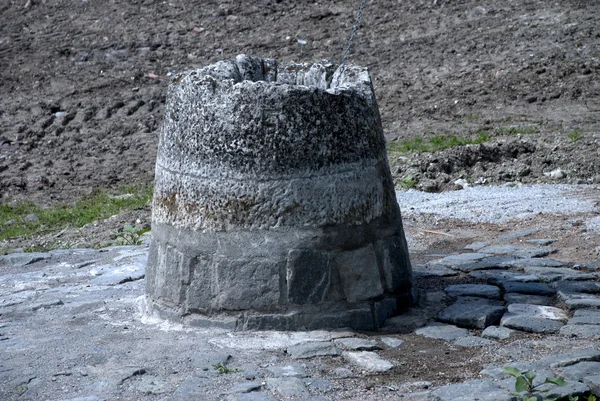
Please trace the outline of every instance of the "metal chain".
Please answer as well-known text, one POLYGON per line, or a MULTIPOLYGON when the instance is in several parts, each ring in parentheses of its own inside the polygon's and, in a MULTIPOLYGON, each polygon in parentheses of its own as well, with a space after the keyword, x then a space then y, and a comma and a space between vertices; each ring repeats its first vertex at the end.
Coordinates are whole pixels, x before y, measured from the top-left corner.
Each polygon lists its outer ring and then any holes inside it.
POLYGON ((350 53, 353 40, 359 27, 362 16, 363 11, 366 5, 367 0, 362 0, 358 10, 358 12, 353 28, 352 32, 349 39, 348 44, 339 67, 340 71, 337 81, 337 85, 339 85, 340 80, 345 71, 347 59, 350 53))

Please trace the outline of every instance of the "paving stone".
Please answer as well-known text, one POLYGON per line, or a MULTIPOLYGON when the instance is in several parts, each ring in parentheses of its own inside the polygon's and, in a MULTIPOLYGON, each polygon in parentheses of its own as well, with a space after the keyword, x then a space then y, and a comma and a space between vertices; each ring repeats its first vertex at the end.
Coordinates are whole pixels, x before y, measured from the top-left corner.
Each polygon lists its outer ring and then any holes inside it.
POLYGON ((600 296, 589 294, 573 294, 567 296, 563 299, 566 305, 570 310, 585 309, 596 309, 600 308, 600 296))
POLYGON ((600 325, 575 325, 567 324, 560 329, 560 334, 571 337, 592 338, 600 340, 600 325))
POLYGON ((325 392, 330 392, 334 387, 331 381, 322 379, 306 378, 304 380, 305 385, 310 389, 316 390, 317 391, 327 393, 325 392))
POLYGON ((543 359, 540 363, 550 366, 552 368, 557 368, 572 365, 580 362, 587 361, 591 361, 600 362, 600 350, 594 350, 584 349, 565 353, 552 355, 543 359))
POLYGON ((332 372, 335 377, 342 378, 346 378, 354 376, 354 373, 349 369, 342 367, 332 370, 334 371, 332 372))
POLYGON ((564 297, 568 295, 583 293, 592 294, 596 294, 600 293, 600 283, 593 281, 560 281, 556 283, 556 289, 559 296, 564 297))
POLYGON ((514 330, 504 327, 494 326, 490 326, 484 329, 481 335, 483 338, 498 339, 498 340, 503 339, 508 339, 516 333, 514 330))
POLYGON ((508 306, 508 312, 510 313, 522 315, 529 316, 533 318, 540 318, 544 319, 557 320, 566 322, 569 318, 565 311, 559 308, 548 306, 535 305, 527 304, 512 304, 508 306))
POLYGON ((529 258, 525 259, 517 259, 510 261, 504 263, 503 266, 508 267, 513 267, 522 269, 526 268, 539 267, 561 267, 566 265, 562 262, 560 262, 553 259, 545 258, 529 258))
POLYGON ((501 388, 489 380, 483 379, 472 380, 462 383, 447 385, 435 390, 431 394, 432 400, 439 401, 471 401, 475 400, 482 401, 511 401, 513 398, 510 392, 501 388))
POLYGON ((592 361, 584 361, 569 366, 558 368, 559 371, 564 378, 569 380, 579 380, 584 377, 593 375, 600 374, 600 362, 592 361))
POLYGON ((523 269, 526 273, 534 275, 540 278, 541 281, 551 282, 561 280, 590 280, 594 279, 598 276, 593 273, 587 273, 574 270, 569 268, 551 267, 523 267, 523 269))
POLYGON ((529 244, 541 246, 547 246, 557 241, 554 239, 528 239, 530 240, 525 240, 524 242, 529 244))
POLYGON ((315 357, 320 356, 337 356, 341 355, 341 351, 331 342, 310 342, 296 345, 287 348, 287 353, 291 355, 292 358, 297 359, 306 359, 315 357))
POLYGON ((557 249, 553 247, 541 247, 539 248, 533 248, 523 249, 517 250, 511 253, 515 257, 527 259, 532 258, 540 258, 548 255, 552 253, 556 253, 557 249))
POLYGON ((455 268, 460 265, 479 261, 489 256, 489 254, 481 253, 464 253, 460 254, 455 254, 447 256, 441 259, 430 262, 431 264, 435 264, 451 268, 455 268))
POLYGON ((415 334, 421 335, 428 338, 443 339, 441 340, 451 341, 461 337, 471 336, 472 334, 468 330, 452 325, 445 324, 433 322, 426 326, 415 331, 415 334))
POLYGON ((302 379, 294 377, 288 378, 271 378, 266 380, 267 387, 277 392, 284 397, 294 397, 307 396, 309 395, 308 390, 302 379))
POLYGON ((535 295, 549 296, 553 296, 556 292, 553 288, 546 284, 542 283, 529 282, 525 283, 516 281, 504 281, 500 283, 501 288, 507 293, 515 293, 535 295))
POLYGON ((371 340, 359 338, 342 338, 334 341, 335 345, 346 350, 355 351, 369 351, 380 350, 381 348, 376 340, 371 340))
POLYGON ((206 378, 191 377, 184 380, 178 387, 172 395, 171 399, 175 401, 186 401, 197 398, 201 394, 205 393, 205 388, 211 384, 211 380, 206 378))
POLYGON ((331 401, 331 400, 323 396, 315 396, 313 397, 303 397, 294 399, 294 401, 331 401))
POLYGON ((514 245, 507 244, 505 245, 495 245, 487 246, 478 250, 478 252, 482 253, 499 254, 508 254, 519 250, 522 249, 514 245))
POLYGON ((347 351, 348 352, 343 352, 342 356, 350 363, 356 366, 361 369, 365 370, 369 372, 375 372, 380 373, 388 371, 392 369, 394 365, 390 362, 380 357, 377 353, 368 351, 359 351, 355 352, 347 351))
POLYGON ((478 270, 497 269, 504 268, 504 264, 511 261, 518 259, 513 256, 504 256, 491 256, 483 259, 479 261, 466 263, 457 265, 453 268, 465 272, 477 271, 478 270))
POLYGON ((600 374, 594 374, 596 375, 587 376, 582 378, 582 382, 589 387, 592 393, 596 396, 600 396, 600 374))
POLYGON ((471 296, 494 299, 500 299, 501 297, 499 288, 495 286, 482 284, 459 284, 455 285, 451 285, 445 288, 445 292, 450 296, 454 297, 465 296, 471 296))
POLYGON ((21 267, 38 262, 39 261, 50 259, 53 255, 51 253, 33 252, 28 252, 26 253, 13 253, 5 255, 0 256, 0 266, 4 265, 9 266, 17 267, 21 267))
MULTIPOLYGON (((278 401, 277 399, 267 394, 262 393, 258 392, 252 392, 250 393, 234 394, 227 396, 226 401, 278 401)), ((192 398, 187 399, 187 401, 198 398, 192 398)), ((195 394, 196 397, 199 395, 195 394)))
POLYGON ((453 344, 464 347, 469 347, 488 346, 496 343, 496 342, 488 339, 474 336, 470 336, 466 337, 462 337, 457 339, 453 341, 453 344))
POLYGON ((489 326, 498 324, 503 315, 506 310, 504 306, 490 305, 478 302, 457 302, 442 311, 438 316, 438 320, 461 327, 483 329, 489 326))
POLYGON ((444 277, 458 275, 459 273, 458 271, 451 269, 447 267, 435 264, 418 264, 413 267, 413 276, 417 278, 438 277, 444 277))
POLYGON ((514 293, 506 293, 503 298, 506 303, 511 304, 528 304, 549 306, 553 304, 552 298, 545 296, 537 295, 533 295, 514 293))
POLYGON ((501 243, 513 241, 517 239, 530 236, 538 231, 537 229, 526 229, 524 230, 520 230, 512 231, 508 233, 502 235, 497 238, 496 241, 501 243))
POLYGON ((262 383, 260 382, 242 382, 244 383, 239 383, 233 386, 227 393, 230 394, 236 394, 247 393, 260 390, 262 387, 262 383))
POLYGON ((537 333, 558 333, 560 329, 564 324, 561 320, 556 318, 560 315, 558 311, 564 315, 563 311, 557 308, 545 309, 541 308, 552 308, 544 306, 523 304, 512 304, 508 306, 508 311, 502 318, 500 324, 501 326, 523 331, 537 333), (510 308, 517 306, 516 308, 510 308))
POLYGON ((389 348, 399 348, 403 343, 404 345, 404 341, 394 337, 381 337, 381 341, 389 348))
POLYGON ((226 366, 232 357, 229 353, 223 352, 203 351, 205 352, 199 352, 193 355, 191 359, 192 361, 192 366, 198 369, 205 370, 214 370, 216 365, 226 366))
POLYGON ((506 364, 500 364, 494 363, 485 365, 484 369, 479 372, 480 375, 486 377, 493 379, 510 378, 513 380, 512 385, 510 383, 507 389, 511 390, 514 389, 514 379, 510 376, 504 372, 504 366, 511 366, 518 369, 522 372, 530 371, 537 372, 541 372, 548 368, 543 364, 535 362, 529 362, 517 361, 506 364))
POLYGON ((596 325, 600 325, 600 310, 593 310, 579 309, 574 312, 573 317, 569 320, 568 325, 580 325, 585 324, 596 325))
POLYGON ((268 367, 267 369, 275 378, 288 377, 293 377, 304 378, 309 376, 304 367, 299 365, 287 365, 285 366, 276 366, 268 367))
POLYGON ((521 272, 516 271, 500 270, 490 270, 488 271, 474 271, 468 274, 469 276, 474 278, 487 280, 488 284, 494 285, 498 285, 504 281, 534 282, 538 282, 540 281, 538 277, 533 275, 529 275, 521 272))
POLYGON ((485 247, 489 243, 485 242, 474 242, 470 244, 465 246, 464 249, 469 250, 477 251, 480 249, 485 247))

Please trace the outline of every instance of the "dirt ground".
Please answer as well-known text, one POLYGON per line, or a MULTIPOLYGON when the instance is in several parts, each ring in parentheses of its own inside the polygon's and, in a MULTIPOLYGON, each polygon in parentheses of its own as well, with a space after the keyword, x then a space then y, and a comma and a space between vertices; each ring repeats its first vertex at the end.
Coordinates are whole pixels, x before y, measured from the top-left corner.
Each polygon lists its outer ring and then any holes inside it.
MULTIPOLYGON (((244 1, 143 0, 13 0, 0 3, 0 202, 26 198, 44 206, 59 201, 70 201, 97 188, 113 188, 128 184, 151 182, 167 86, 178 72, 233 58, 239 53, 297 61, 328 59, 339 63, 350 33, 359 1, 338 0, 311 2, 276 0, 244 1)), ((458 147, 438 152, 390 156, 393 177, 399 181, 411 178, 419 190, 436 191, 458 189, 458 178, 470 184, 537 183, 600 183, 600 8, 594 0, 479 0, 368 0, 349 61, 370 68, 387 140, 398 144, 405 140, 450 135, 472 138, 484 130, 490 139, 483 144, 458 147)), ((126 223, 149 224, 149 207, 78 229, 34 239, 12 241, 13 248, 56 243, 68 246, 98 246, 111 241, 111 235, 126 223)), ((480 356, 444 360, 445 351, 432 341, 422 349, 438 349, 439 359, 417 352, 414 371, 417 379, 427 372, 446 372, 448 382, 473 376, 482 365, 480 356)), ((446 232, 453 227, 425 219, 406 223, 409 235, 430 235, 431 249, 455 250, 472 239, 426 233, 423 229, 446 232)), ((561 235, 563 252, 575 260, 587 259, 586 247, 579 244, 579 228, 548 222, 547 236, 561 235)), ((510 227, 494 226, 479 228, 476 235, 495 234, 510 227)))

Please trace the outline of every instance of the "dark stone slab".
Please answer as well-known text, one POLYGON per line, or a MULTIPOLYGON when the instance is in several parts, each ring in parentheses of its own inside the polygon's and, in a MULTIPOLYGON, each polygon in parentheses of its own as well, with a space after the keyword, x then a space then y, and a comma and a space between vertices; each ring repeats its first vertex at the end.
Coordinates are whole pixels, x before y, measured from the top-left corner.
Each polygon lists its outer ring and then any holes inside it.
POLYGON ((452 285, 445 288, 446 293, 450 296, 456 297, 463 296, 471 296, 494 299, 500 299, 501 297, 499 288, 495 286, 490 285, 478 284, 458 284, 456 285, 452 285))
POLYGON ((560 334, 571 337, 586 338, 596 339, 600 339, 600 325, 575 325, 567 324, 560 329, 560 334))
POLYGON ((507 293, 515 293, 535 295, 549 296, 553 296, 556 292, 553 288, 546 284, 542 283, 526 283, 515 281, 504 281, 500 283, 501 288, 507 293))
POLYGON ((307 359, 319 356, 337 356, 341 355, 341 351, 331 342, 309 342, 292 346, 287 348, 287 353, 294 359, 307 359))
POLYGON ((489 326, 498 324, 506 309, 502 306, 488 305, 476 302, 458 302, 443 310, 438 316, 438 320, 461 327, 468 328, 474 328, 483 329, 489 326))
POLYGON ((515 293, 506 293, 503 298, 506 303, 511 304, 525 304, 544 305, 548 306, 553 304, 552 298, 546 296, 515 293))
POLYGON ((431 399, 437 401, 471 401, 475 400, 484 401, 513 401, 512 394, 508 391, 503 389, 489 380, 483 379, 467 381, 462 383, 447 385, 435 390, 431 394, 431 399))
POLYGON ((564 378, 577 381, 587 376, 591 376, 595 375, 600 374, 600 362, 590 361, 584 361, 568 366, 559 368, 558 370, 564 378))
POLYGON ((507 313, 501 320, 501 324, 502 326, 517 330, 535 333, 551 334, 558 333, 564 324, 563 322, 555 320, 534 318, 521 315, 509 314, 507 313))
POLYGON ((567 324, 571 325, 600 325, 600 310, 594 310, 580 309, 575 311, 572 317, 567 324))

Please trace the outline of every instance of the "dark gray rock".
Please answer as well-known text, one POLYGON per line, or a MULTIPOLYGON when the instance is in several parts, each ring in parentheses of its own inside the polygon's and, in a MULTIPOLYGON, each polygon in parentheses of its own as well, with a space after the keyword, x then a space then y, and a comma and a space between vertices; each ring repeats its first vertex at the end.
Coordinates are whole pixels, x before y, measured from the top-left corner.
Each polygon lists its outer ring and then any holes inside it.
POLYGON ((307 373, 305 368, 299 365, 288 365, 284 366, 276 366, 268 367, 267 370, 272 373, 275 378, 288 377, 294 377, 303 378, 308 377, 308 373, 307 373))
POLYGON ((595 281, 560 281, 556 283, 556 288, 558 295, 564 298, 568 295, 578 294, 580 293, 595 294, 600 294, 600 283, 595 281))
POLYGON ((305 385, 310 389, 315 390, 319 392, 326 393, 332 391, 334 387, 332 382, 328 380, 321 379, 305 378, 304 381, 305 385))
POLYGON ((569 295, 563 298, 564 302, 568 308, 572 310, 583 309, 596 309, 600 308, 600 296, 596 295, 588 294, 572 294, 574 295, 569 295))
POLYGON ((294 359, 306 359, 315 357, 320 356, 336 356, 341 355, 341 351, 331 342, 309 342, 292 346, 287 348, 287 353, 294 359))
POLYGON ((418 264, 413 267, 413 273, 416 278, 439 277, 443 277, 454 276, 460 274, 459 271, 440 265, 427 263, 429 264, 418 264))
POLYGON ((472 380, 462 383, 447 385, 435 390, 431 394, 431 399, 437 401, 471 401, 475 400, 482 401, 513 401, 512 394, 508 391, 501 388, 489 380, 483 379, 472 380))
POLYGON ((488 284, 495 285, 499 286, 501 282, 506 281, 533 282, 538 282, 540 281, 538 277, 531 275, 525 274, 521 272, 505 270, 488 270, 484 271, 474 271, 469 273, 469 276, 478 279, 484 279, 488 281, 488 284))
POLYGON ((541 246, 546 246, 551 244, 555 242, 557 240, 553 239, 528 239, 530 240, 525 240, 524 242, 529 244, 541 246))
MULTIPOLYGON (((226 401, 278 401, 277 399, 270 395, 258 392, 252 392, 250 393, 234 394, 226 396, 226 401)), ((195 394, 196 398, 200 394, 195 394)), ((189 398, 188 401, 195 398, 189 398)))
POLYGON ((288 378, 275 378, 267 379, 266 383, 267 387, 278 393, 284 397, 293 397, 308 396, 309 394, 308 390, 303 380, 299 378, 293 377, 288 378))
POLYGON ((575 311, 572 317, 567 324, 571 325, 600 325, 600 310, 592 310, 580 309, 575 311))
POLYGON ((517 250, 511 253, 512 255, 517 257, 526 259, 531 258, 540 258, 549 255, 549 254, 557 252, 557 249, 553 247, 544 247, 542 248, 533 248, 523 249, 517 250))
POLYGON ((496 239, 497 242, 502 243, 513 241, 517 239, 530 236, 538 231, 537 229, 527 229, 523 230, 518 230, 507 233, 502 235, 496 239))
POLYGON ((471 263, 479 261, 489 256, 489 254, 481 253, 463 253, 461 254, 456 254, 445 257, 436 261, 432 262, 433 263, 451 268, 458 268, 458 266, 468 263, 471 263))
POLYGON ((564 324, 563 322, 568 320, 568 316, 560 309, 547 306, 524 304, 512 304, 508 306, 508 311, 501 319, 501 326, 523 331, 538 333, 557 333, 564 324))
POLYGON ((499 340, 503 339, 507 339, 514 335, 515 331, 505 327, 489 326, 482 331, 481 336, 485 338, 495 339, 499 340))
POLYGON ((53 255, 51 253, 29 252, 27 253, 13 253, 5 255, 0 255, 0 266, 4 265, 9 266, 17 267, 21 267, 41 261, 50 259, 53 255))
POLYGON ((466 296, 470 296, 486 298, 493 299, 500 299, 501 297, 500 289, 496 286, 480 284, 458 284, 456 285, 451 285, 445 288, 446 293, 450 296, 455 297, 466 296))
POLYGON ((338 347, 346 350, 353 351, 373 351, 381 349, 377 341, 359 338, 344 338, 340 339, 334 340, 334 344, 338 347))
POLYGON ((404 341, 394 337, 381 337, 381 341, 389 348, 399 348, 403 343, 404 345, 404 341))
POLYGON ((553 301, 550 297, 538 295, 532 295, 516 293, 506 293, 503 297, 504 301, 510 304, 522 304, 545 305, 547 306, 552 305, 553 301))
POLYGON ((233 357, 228 353, 224 352, 204 351, 194 354, 191 358, 192 364, 195 368, 203 370, 214 370, 217 365, 226 366, 233 357))
POLYGON ((554 267, 525 266, 523 269, 527 274, 531 274, 537 276, 541 281, 551 282, 561 280, 572 280, 576 281, 581 280, 591 280, 596 278, 596 275, 592 273, 586 273, 568 268, 554 267))
POLYGON ((488 339, 475 336, 469 336, 467 337, 462 337, 457 339, 453 341, 453 344, 464 347, 479 347, 492 345, 497 343, 496 342, 488 339))
POLYGON ((458 302, 443 310, 438 316, 438 320, 461 327, 483 329, 489 326, 498 324, 503 315, 506 310, 504 306, 489 305, 477 302, 458 302))
POLYGON ((521 248, 518 247, 514 245, 506 244, 508 245, 495 245, 487 246, 478 250, 478 252, 482 253, 499 254, 499 255, 508 254, 512 253, 521 249, 521 248))
POLYGON ((600 340, 600 325, 577 325, 567 324, 560 329, 560 334, 571 337, 587 338, 598 339, 600 340))
POLYGON ((527 268, 540 267, 561 267, 566 265, 559 261, 553 259, 543 258, 528 258, 526 259, 517 259, 503 263, 503 266, 508 267, 513 267, 523 269, 527 268))
POLYGON ((505 268, 504 264, 512 261, 518 259, 513 256, 492 256, 483 259, 479 261, 462 264, 456 266, 455 269, 465 272, 470 272, 478 270, 496 269, 505 268))
POLYGON ((561 374, 561 376, 568 380, 573 380, 577 381, 587 376, 591 376, 595 375, 600 374, 600 362, 590 361, 584 361, 569 366, 561 367, 558 369, 561 374))
POLYGON ((535 295, 548 296, 553 296, 556 292, 553 288, 546 284, 542 283, 531 283, 533 282, 526 283, 515 281, 504 281, 499 284, 506 293, 515 293, 535 295))
POLYGON ((331 270, 329 253, 310 250, 290 250, 287 261, 287 280, 288 300, 290 303, 299 305, 317 303, 323 301, 329 287, 331 270))
POLYGON ((600 350, 583 349, 559 354, 555 354, 543 359, 540 363, 544 364, 553 368, 557 368, 572 365, 581 362, 585 361, 589 361, 600 362, 600 350))
POLYGON ((582 382, 589 387, 593 395, 600 396, 600 374, 593 374, 595 375, 587 376, 582 378, 582 382))

